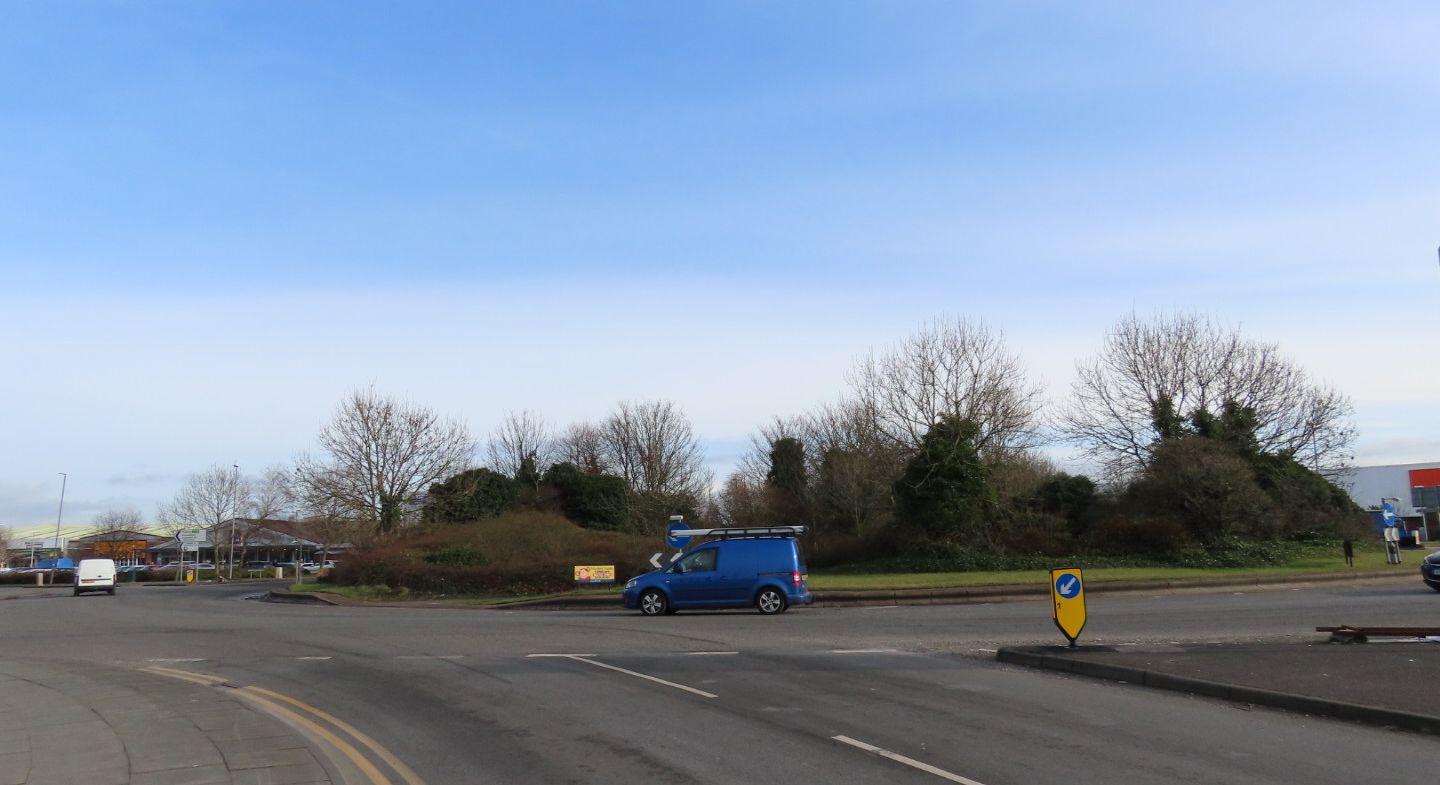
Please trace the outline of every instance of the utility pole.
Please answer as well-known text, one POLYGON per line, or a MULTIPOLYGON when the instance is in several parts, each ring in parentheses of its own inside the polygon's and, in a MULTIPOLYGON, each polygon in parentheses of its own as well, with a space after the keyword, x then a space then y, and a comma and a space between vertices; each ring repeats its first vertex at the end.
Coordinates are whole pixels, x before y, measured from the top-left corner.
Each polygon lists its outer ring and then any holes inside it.
POLYGON ((55 581, 55 576, 59 566, 59 559, 64 556, 60 538, 61 522, 63 514, 63 506, 68 475, 61 471, 62 481, 62 492, 60 497, 59 508, 57 512, 57 519, 55 540, 56 554, 57 554, 55 563, 51 573, 51 584, 53 585, 55 581))

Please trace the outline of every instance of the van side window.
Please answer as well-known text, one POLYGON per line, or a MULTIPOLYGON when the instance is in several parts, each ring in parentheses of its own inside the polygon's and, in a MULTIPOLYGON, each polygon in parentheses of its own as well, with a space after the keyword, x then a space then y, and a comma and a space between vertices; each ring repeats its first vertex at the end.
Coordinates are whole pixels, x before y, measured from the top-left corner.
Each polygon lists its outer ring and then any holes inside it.
POLYGON ((677 565, 676 572, 684 574, 698 572, 715 571, 717 550, 713 548, 707 548, 692 553, 679 561, 677 565))

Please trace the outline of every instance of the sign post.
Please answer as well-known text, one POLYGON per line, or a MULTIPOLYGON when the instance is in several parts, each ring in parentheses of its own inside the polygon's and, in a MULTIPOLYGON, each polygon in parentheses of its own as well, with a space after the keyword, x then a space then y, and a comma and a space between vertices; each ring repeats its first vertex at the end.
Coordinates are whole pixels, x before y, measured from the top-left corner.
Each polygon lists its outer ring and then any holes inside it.
POLYGON ((205 533, 199 529, 182 529, 176 535, 179 545, 179 560, 176 571, 176 578, 177 582, 183 581, 188 582, 186 572, 184 568, 185 552, 189 550, 195 551, 198 564, 199 545, 205 533))
POLYGON ((1078 568, 1050 570, 1050 583, 1054 622, 1067 639, 1071 648, 1075 648, 1077 639, 1085 626, 1087 618, 1082 571, 1078 568))

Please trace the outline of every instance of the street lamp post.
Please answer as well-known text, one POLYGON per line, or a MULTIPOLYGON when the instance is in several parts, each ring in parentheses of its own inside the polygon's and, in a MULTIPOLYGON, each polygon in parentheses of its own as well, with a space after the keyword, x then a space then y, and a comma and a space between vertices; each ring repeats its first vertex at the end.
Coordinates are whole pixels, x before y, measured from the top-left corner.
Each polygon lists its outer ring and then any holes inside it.
POLYGON ((68 477, 67 473, 61 472, 62 480, 62 492, 60 497, 59 508, 57 512, 57 520, 55 540, 57 557, 54 566, 51 572, 51 584, 53 585, 55 581, 55 575, 59 567, 59 560, 63 554, 63 550, 60 543, 60 537, 61 521, 63 514, 63 505, 68 477))
POLYGON ((232 465, 234 472, 232 486, 232 511, 229 539, 229 560, 227 572, 227 580, 233 580, 233 570, 235 558, 235 518, 239 512, 239 464, 232 465))

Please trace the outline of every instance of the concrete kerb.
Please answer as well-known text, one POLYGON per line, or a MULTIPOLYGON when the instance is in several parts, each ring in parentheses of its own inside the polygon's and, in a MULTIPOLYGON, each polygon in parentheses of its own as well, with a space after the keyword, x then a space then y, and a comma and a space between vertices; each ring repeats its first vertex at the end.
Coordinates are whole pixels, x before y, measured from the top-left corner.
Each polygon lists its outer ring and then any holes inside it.
POLYGON ((1043 647, 1000 648, 996 654, 996 661, 1159 689, 1167 690, 1327 717, 1383 727, 1392 727, 1426 734, 1440 734, 1440 718, 1396 710, 1382 708, 1156 672, 1146 669, 1080 660, 1064 655, 1065 649, 1058 649, 1051 653, 1043 647))
MULTIPOLYGON (((1032 600, 1049 595, 1046 585, 984 585, 952 588, 839 591, 813 591, 814 607, 839 607, 892 605, 969 604, 1032 600)), ((1090 594, 1137 592, 1158 592, 1243 587, 1259 588, 1321 583, 1402 579, 1414 576, 1391 571, 1367 571, 1355 573, 1339 573, 1221 578, 1193 578, 1166 580, 1091 582, 1087 588, 1090 594)), ((269 601, 340 605, 364 605, 414 607, 470 607, 478 609, 576 610, 595 609, 614 609, 622 603, 619 595, 589 595, 516 601, 491 605, 476 605, 468 603, 369 602, 356 601, 323 592, 292 592, 276 589, 269 592, 269 601)))
POLYGON ((304 604, 313 604, 335 606, 344 606, 361 604, 338 595, 322 592, 298 592, 282 589, 272 589, 267 592, 265 600, 270 602, 304 604))

